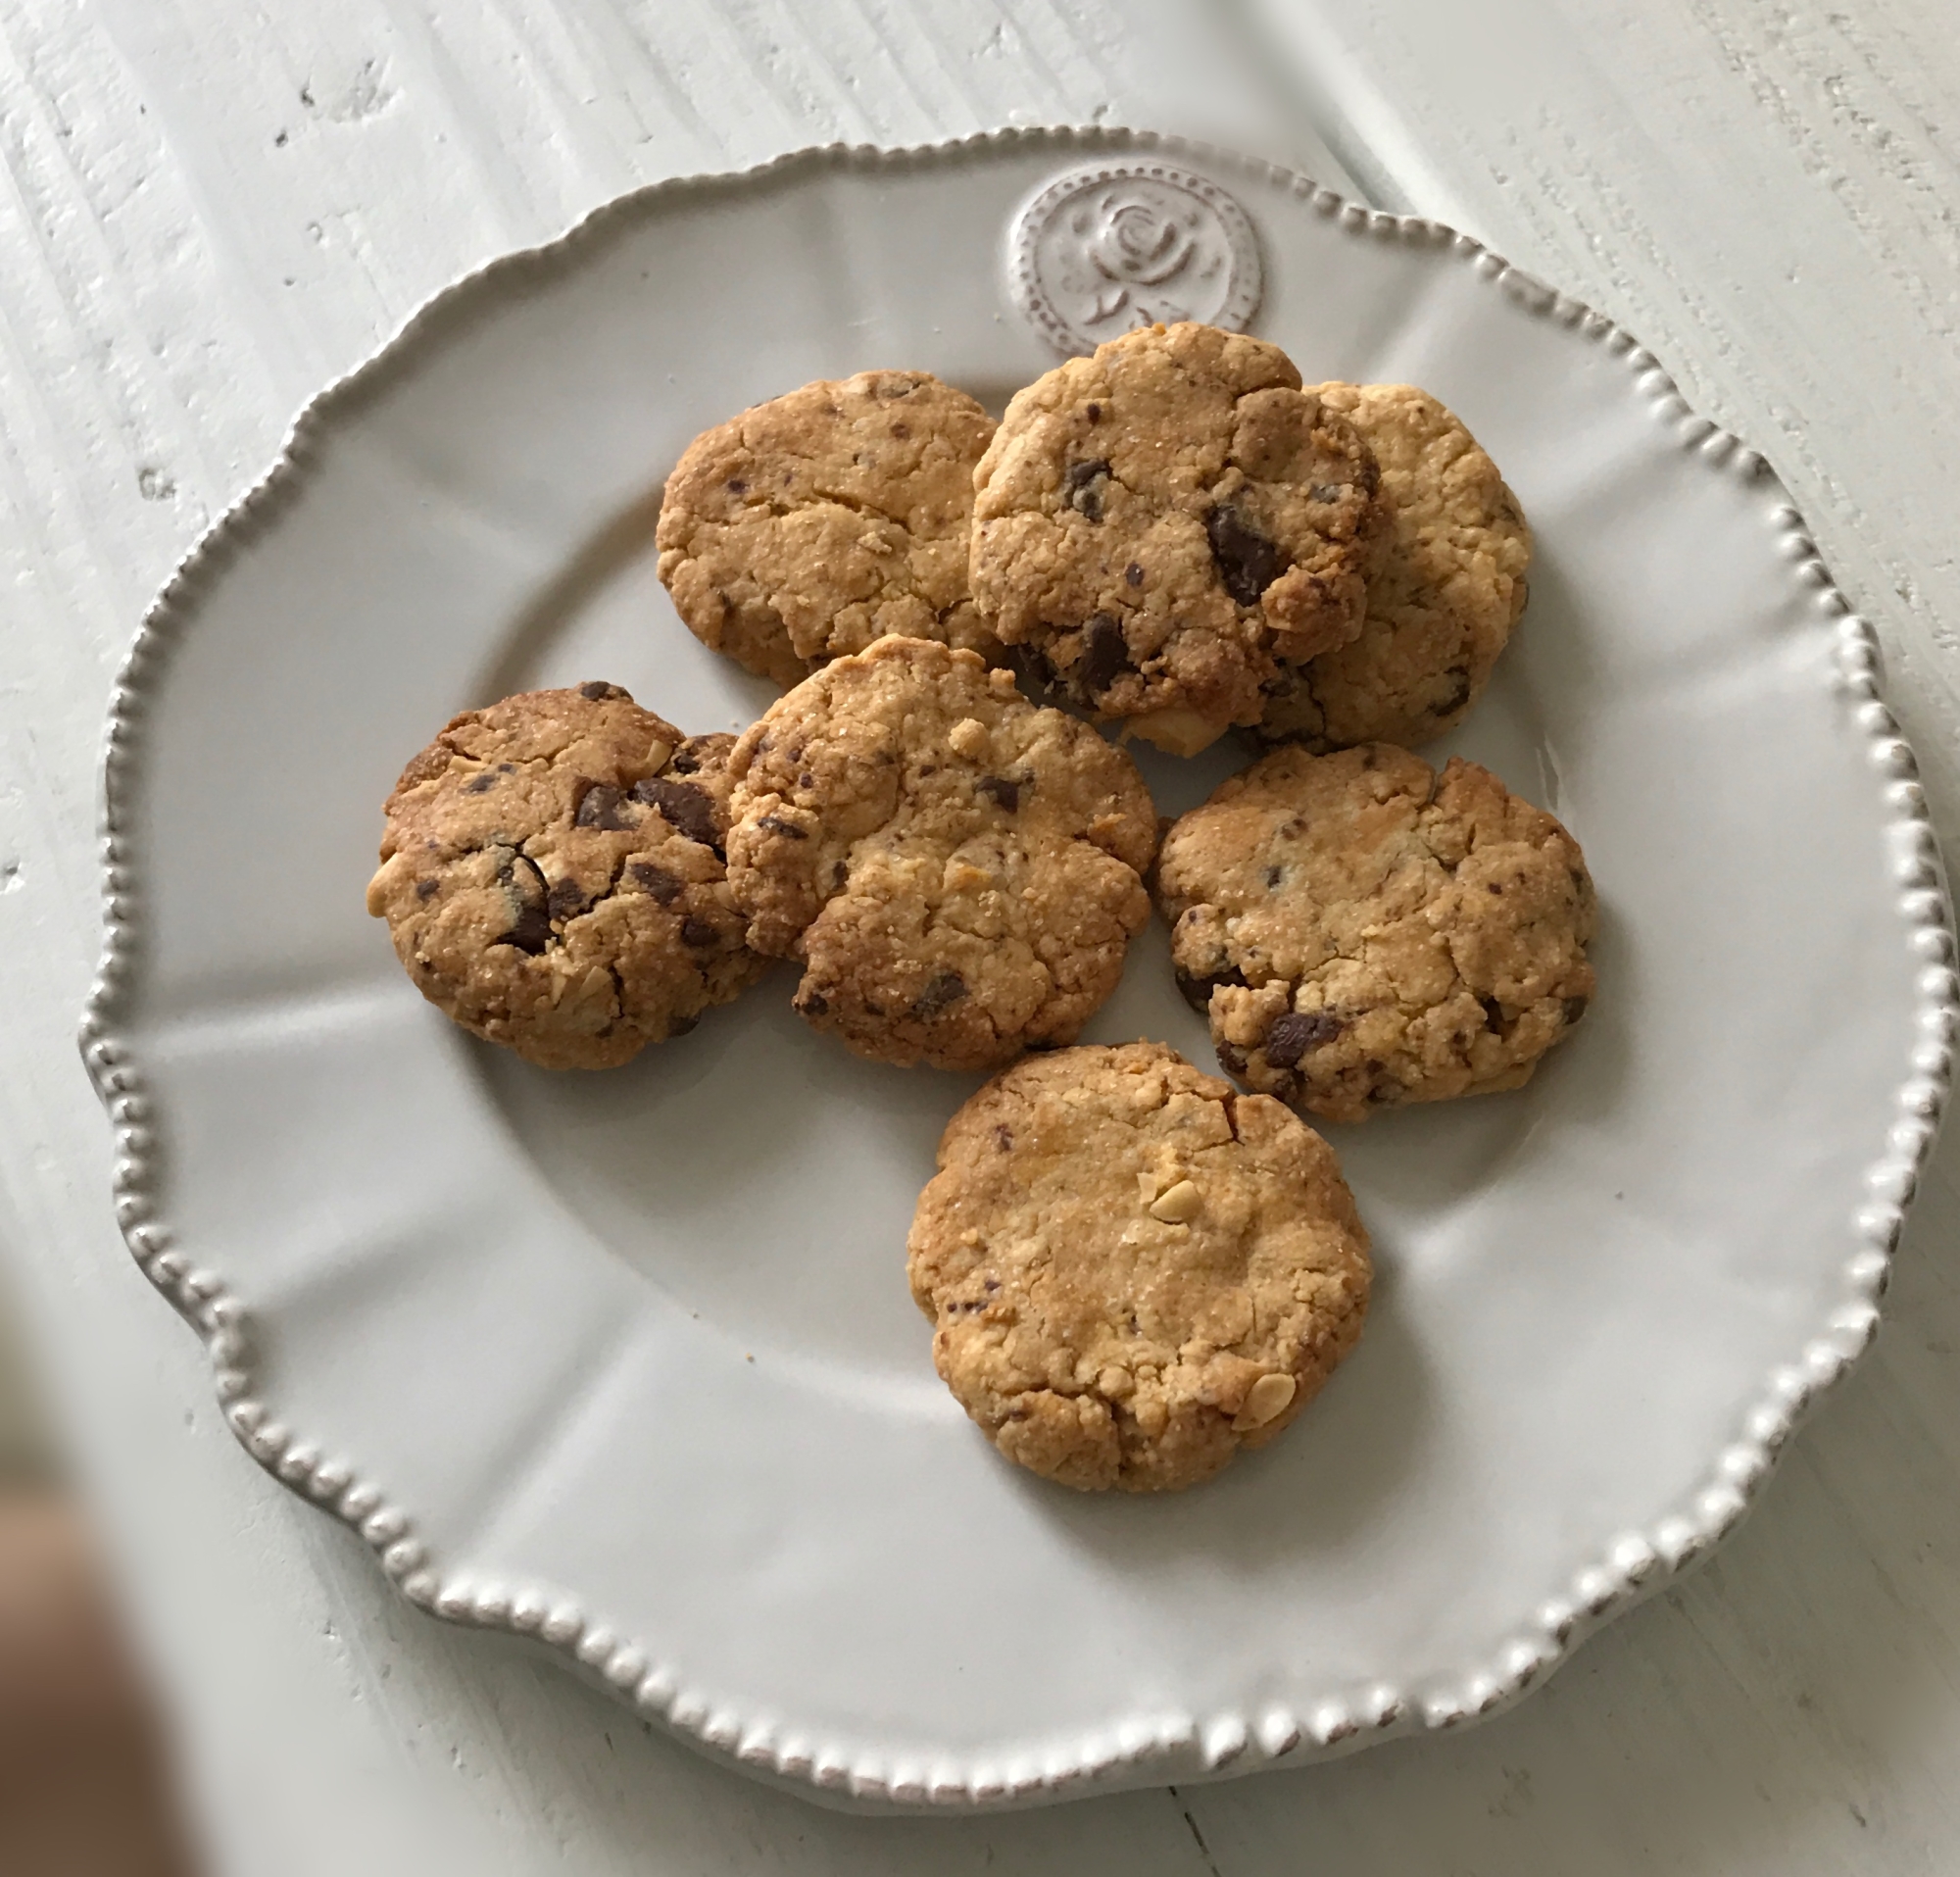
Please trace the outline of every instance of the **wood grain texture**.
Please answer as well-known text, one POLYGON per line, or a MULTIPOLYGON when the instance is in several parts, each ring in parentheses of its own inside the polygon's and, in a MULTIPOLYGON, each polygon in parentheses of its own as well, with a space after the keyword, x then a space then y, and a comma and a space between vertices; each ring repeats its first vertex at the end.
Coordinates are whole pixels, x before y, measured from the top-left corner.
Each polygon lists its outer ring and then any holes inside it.
POLYGON ((219 1423, 195 1340, 173 1329, 125 1256, 108 1212, 108 1140, 70 1040, 96 953, 93 825, 97 734, 110 678, 142 605, 183 549, 270 458, 291 413, 452 276, 505 247, 542 238, 617 189, 833 139, 913 142, 1012 122, 1120 120, 1210 133, 1339 180, 1311 120, 1378 197, 1452 219, 1639 331, 1700 407, 1762 446, 1786 475, 1843 582, 1886 633, 1894 695, 1954 828, 1960 584, 1950 524, 1960 400, 1955 359, 1960 58, 1941 0, 1883 0, 1847 17, 1745 0, 1516 0, 1472 14, 1407 0, 1357 12, 1315 0, 13 0, 0 22, 0 966, 12 1017, 0 1089, 0 1236, 44 1353, 64 1430, 103 1512, 147 1652, 162 1675, 218 1867, 228 1871, 797 1872, 1256 1873, 1908 1873, 1960 1863, 1960 1806, 1948 1775, 1960 1727, 1960 1288, 1936 1255, 1960 1230, 1960 1156, 1952 1139, 1923 1190, 1880 1349, 1799 1442, 1762 1508, 1709 1570, 1616 1626, 1509 1718, 1309 1771, 984 1821, 850 1821, 765 1791, 667 1742, 515 1642, 444 1629, 396 1602, 360 1543, 265 1481, 219 1423))

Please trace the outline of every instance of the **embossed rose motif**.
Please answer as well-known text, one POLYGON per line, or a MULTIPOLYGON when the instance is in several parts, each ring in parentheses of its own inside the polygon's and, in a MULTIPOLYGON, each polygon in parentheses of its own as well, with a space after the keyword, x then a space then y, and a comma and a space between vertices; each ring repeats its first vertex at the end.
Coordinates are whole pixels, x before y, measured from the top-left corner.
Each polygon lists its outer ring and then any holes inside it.
POLYGON ((1152 286, 1172 278, 1190 263, 1197 243, 1195 234, 1177 217, 1143 199, 1133 198, 1104 203, 1101 222, 1090 242, 1091 257, 1098 269, 1110 279, 1137 285, 1152 286))

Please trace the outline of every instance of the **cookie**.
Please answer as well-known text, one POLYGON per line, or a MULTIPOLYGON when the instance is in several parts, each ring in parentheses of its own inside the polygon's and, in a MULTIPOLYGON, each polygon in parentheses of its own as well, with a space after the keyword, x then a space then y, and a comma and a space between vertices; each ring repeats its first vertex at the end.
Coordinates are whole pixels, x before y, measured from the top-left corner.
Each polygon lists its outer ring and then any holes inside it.
POLYGON ((1256 736, 1262 742, 1297 740, 1320 751, 1373 741, 1416 746, 1451 729, 1481 695, 1526 605, 1532 536, 1521 510, 1492 460, 1446 406, 1413 386, 1335 384, 1315 387, 1324 406, 1348 418, 1376 453, 1392 522, 1379 566, 1369 584, 1364 624, 1355 640, 1302 664, 1284 664, 1256 736))
POLYGON ((1320 758, 1289 746, 1230 779, 1166 834, 1155 881, 1160 905, 1173 928, 1173 964, 1188 1000, 1207 1015, 1221 1065, 1247 1085, 1335 1121, 1360 1120, 1382 1107, 1518 1087, 1582 1016, 1595 984, 1585 951, 1594 923, 1594 893, 1579 846, 1551 815, 1514 797, 1486 769, 1454 758, 1439 775, 1413 754, 1372 743, 1320 758))
POLYGON ((1184 755, 1202 749, 1230 725, 1258 722, 1283 658, 1299 663, 1351 640, 1362 623, 1367 582, 1387 521, 1374 456, 1348 419, 1301 386, 1298 371, 1277 346, 1200 324, 1139 328, 1060 366, 1016 395, 977 470, 970 576, 974 598, 1003 643, 1023 648, 1038 673, 1100 717, 1124 719, 1126 731, 1184 755))
POLYGON ((406 768, 388 801, 380 866, 368 887, 368 911, 387 920, 398 956, 422 994, 464 1027, 547 1068, 600 1068, 623 1063, 647 1044, 691 1030, 704 1009, 730 1001, 766 967, 746 946, 723 864, 732 736, 687 737, 615 686, 595 681, 573 689, 525 693, 458 716, 406 768))
POLYGON ((657 533, 660 574, 685 623, 703 642, 778 684, 791 685, 831 658, 862 650, 880 636, 899 632, 998 655, 999 648, 969 597, 966 563, 975 468, 994 431, 993 421, 976 401, 924 371, 867 370, 839 381, 819 380, 759 406, 694 439, 666 483, 657 533))
POLYGON ((1152 801, 1132 762, 1084 723, 1022 698, 1008 672, 936 642, 893 637, 826 667, 787 694, 743 735, 734 752, 729 880, 756 951, 804 961, 797 1010, 869 1060, 965 1070, 996 1066, 1027 1048, 1069 1042, 1117 984, 1129 939, 1150 917, 1142 877, 1155 844, 1152 801))
POLYGON ((1370 1286, 1369 1242, 1331 1147, 1276 1101, 1237 1093, 1158 1043, 1029 1057, 996 1076, 953 1116, 908 1237, 908 1268, 914 1300, 934 1324, 934 1364, 967 1412, 1006 1457, 1067 1487, 1147 1491, 1186 1487, 1215 1474, 1241 1450, 1264 1446, 1293 1422, 1360 1336, 1370 1286))

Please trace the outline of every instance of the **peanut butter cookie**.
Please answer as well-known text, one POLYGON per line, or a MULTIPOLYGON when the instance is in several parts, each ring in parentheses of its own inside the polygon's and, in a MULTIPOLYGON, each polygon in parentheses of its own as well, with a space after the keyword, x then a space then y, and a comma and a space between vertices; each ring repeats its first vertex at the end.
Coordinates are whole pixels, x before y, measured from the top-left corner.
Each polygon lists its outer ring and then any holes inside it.
POLYGON ((1129 939, 1150 916, 1141 875, 1151 860, 1155 834, 1151 799, 1131 761, 1084 723, 1024 700, 1006 670, 989 670, 976 654, 918 639, 891 638, 826 667, 783 697, 735 748, 728 877, 757 952, 800 957, 805 966, 795 1008, 870 1060, 966 1069, 996 1066, 1029 1047, 1068 1042, 1116 986, 1129 939))
POLYGON ((858 651, 890 632, 929 638, 998 656, 999 646, 974 608, 966 580, 974 469, 995 429, 979 403, 922 370, 868 370, 839 381, 818 380, 752 409, 694 439, 667 481, 658 530, 659 571, 684 622, 704 643, 781 685, 792 685, 828 659, 858 651))
POLYGON ((1040 672, 1087 709, 1176 754, 1200 751, 1230 725, 1257 722, 1283 659, 1299 663, 1350 641, 1362 624, 1367 580, 1386 522, 1374 457, 1352 423, 1300 384, 1299 373, 1278 346, 1205 325, 1138 328, 1054 370, 1015 396, 977 471, 970 573, 973 596, 1003 643, 1024 648, 1040 672))
POLYGON ((1262 1447, 1290 1425, 1359 1338, 1370 1289, 1369 1242, 1331 1147, 1274 1100, 1237 1094, 1158 1043, 1029 1057, 998 1075, 956 1112, 941 1140, 937 1173, 922 1193, 907 1246, 912 1296, 934 1324, 934 1364, 968 1413, 1006 1457, 1065 1486, 1142 1491, 1186 1487, 1216 1474, 1240 1450, 1262 1447))
POLYGON ((1228 781, 1166 834, 1156 878, 1159 903, 1173 929, 1173 963, 1188 999, 1207 1016, 1221 1065, 1247 1085, 1335 1121, 1360 1120, 1384 1107, 1519 1087, 1585 1013, 1595 979, 1585 953, 1594 925, 1594 891, 1578 845, 1551 815, 1510 795, 1489 771, 1456 758, 1439 774, 1409 752, 1372 743, 1322 758, 1296 747, 1279 750, 1228 781))
POLYGON ((368 911, 387 920, 398 956, 422 994, 464 1027, 547 1068, 603 1068, 626 1062, 647 1044, 691 1029, 707 1007, 730 1001, 766 967, 746 945, 723 866, 731 736, 687 737, 614 686, 597 681, 573 689, 525 693, 458 716, 407 766, 387 803, 380 867, 368 887, 368 911))

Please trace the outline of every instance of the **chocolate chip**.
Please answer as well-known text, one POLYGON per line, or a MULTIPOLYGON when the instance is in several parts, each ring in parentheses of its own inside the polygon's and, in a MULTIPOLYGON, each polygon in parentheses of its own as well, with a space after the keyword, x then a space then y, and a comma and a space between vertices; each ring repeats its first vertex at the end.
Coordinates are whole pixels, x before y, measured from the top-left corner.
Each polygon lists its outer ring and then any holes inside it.
POLYGON ((1210 510, 1204 524, 1221 581, 1233 599, 1243 605, 1257 605, 1265 589, 1291 565, 1279 546, 1256 529, 1233 505, 1222 504, 1210 510))
POLYGON ((1092 401, 1086 407, 1086 415, 1089 422, 1096 423, 1101 421, 1102 414, 1101 404, 1092 401))
POLYGON ((1280 865, 1275 864, 1267 867, 1264 874, 1264 882, 1267 888, 1276 888, 1281 885, 1284 875, 1284 868, 1280 865))
POLYGON ((623 799, 621 791, 612 785, 585 781, 574 816, 574 824, 579 827, 607 831, 622 831, 638 826, 638 817, 623 820, 618 814, 623 799))
POLYGON ((1126 637, 1114 617, 1106 614, 1097 614, 1082 628, 1083 651, 1074 674, 1080 685, 1090 692, 1102 691, 1121 671, 1132 668, 1126 637))
POLYGON ((847 863, 841 860, 834 863, 832 872, 833 891, 842 890, 849 880, 849 867, 847 863))
POLYGON ((1576 1024, 1583 1016, 1589 1007, 1590 999, 1583 996, 1565 998, 1562 1003, 1562 1012, 1565 1023, 1569 1025, 1576 1024))
POLYGON ((1245 987, 1248 981, 1236 967, 1228 967, 1206 976, 1190 975, 1181 971, 1175 974, 1178 988, 1187 1003, 1201 1015, 1207 1013, 1213 991, 1222 986, 1245 987))
POLYGON ((796 1007, 799 1012, 807 1015, 822 1015, 827 1013, 830 1008, 827 1000, 822 994, 813 991, 805 994, 796 1000, 796 1007))
POLYGON ((903 422, 895 422, 891 425, 890 434, 894 437, 902 440, 910 438, 910 428, 903 422))
POLYGON ((1132 562, 1126 567, 1124 578, 1127 584, 1133 588, 1139 588, 1144 584, 1145 570, 1140 563, 1132 562))
POLYGON ((589 902, 585 893, 575 880, 568 877, 552 884, 546 900, 548 918, 561 921, 567 920, 583 913, 589 902))
POLYGON ((738 496, 746 493, 748 485, 744 479, 731 477, 727 479, 725 487, 729 492, 738 496))
POLYGON ((1011 1151, 1014 1138, 1010 1129, 1005 1124, 997 1124, 993 1131, 998 1149, 1004 1153, 1011 1151))
POLYGON ((722 935, 718 927, 711 922, 696 915, 689 915, 683 920, 680 934, 683 944, 693 948, 704 948, 719 944, 722 935))
POLYGON ((1021 785, 1014 780, 1006 777, 987 776, 979 779, 975 786, 978 793, 990 798, 1008 814, 1017 812, 1021 785))
POLYGON ((1493 896, 1502 896, 1504 889, 1501 883, 1495 882, 1487 882, 1487 891, 1493 896))
POLYGON ((578 687, 582 697, 589 701, 598 702, 628 695, 623 689, 605 681, 587 681, 578 687))
POLYGON ((783 838, 801 841, 808 839, 808 830, 773 815, 760 816, 757 825, 783 838))
POLYGON ((434 897, 440 891, 440 882, 433 878, 422 878, 416 882, 416 894, 418 901, 425 902, 434 897))
POLYGON ((631 791, 632 798, 653 807, 678 831, 690 840, 711 847, 718 846, 713 801, 702 787, 693 783, 672 781, 658 777, 649 777, 635 784, 631 791))
POLYGON ((480 794, 487 792, 496 785, 498 777, 494 772, 484 771, 473 776, 466 785, 466 793, 480 794))
POLYGON ((515 764, 506 761, 497 765, 499 772, 508 774, 515 772, 515 764))
POLYGON ((1296 1066, 1307 1050, 1318 1047, 1340 1035, 1347 1025, 1342 1019, 1325 1011, 1304 1013, 1287 1013, 1275 1018, 1266 1031, 1263 1047, 1268 1063, 1276 1068, 1290 1069, 1296 1066))
POLYGON ((515 854, 502 874, 502 883, 510 887, 517 901, 516 915, 512 927, 494 943, 510 945, 531 956, 542 954, 553 938, 548 908, 548 890, 541 870, 527 856, 515 854), (524 869, 525 877, 519 879, 518 868, 524 869))
POLYGON ((815 779, 812 771, 805 770, 800 773, 798 779, 798 786, 806 791, 814 789, 815 779))
POLYGON ((912 1006, 911 1015, 921 1019, 934 1017, 968 994, 968 987, 958 972, 951 970, 942 970, 933 976, 912 1006))
POLYGON ((692 774, 699 770, 701 764, 699 756, 685 745, 671 757, 668 766, 673 773, 682 774, 692 774))
POLYGON ((627 864, 627 875, 637 884, 641 886, 661 905, 670 905, 679 898, 684 889, 684 882, 676 875, 666 869, 652 864, 638 861, 627 864))
POLYGON ((675 1018, 671 1023, 667 1033, 669 1040, 686 1035, 698 1027, 700 1020, 699 1013, 675 1018))
POLYGON ((1062 485, 1063 502, 1094 523, 1103 519, 1103 505, 1110 466, 1106 460, 1094 460, 1070 464, 1064 470, 1062 485))

